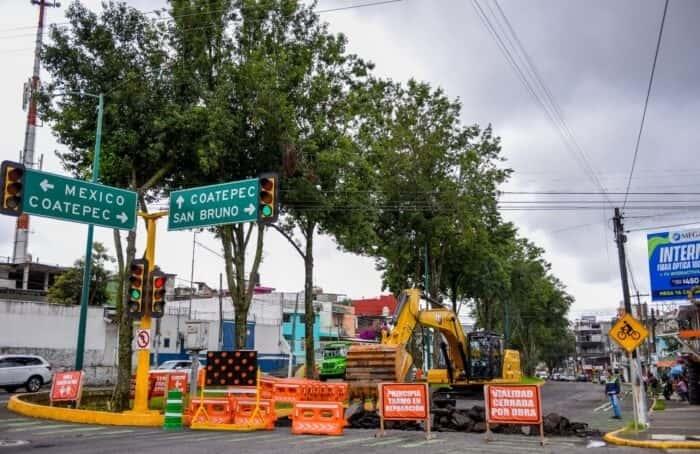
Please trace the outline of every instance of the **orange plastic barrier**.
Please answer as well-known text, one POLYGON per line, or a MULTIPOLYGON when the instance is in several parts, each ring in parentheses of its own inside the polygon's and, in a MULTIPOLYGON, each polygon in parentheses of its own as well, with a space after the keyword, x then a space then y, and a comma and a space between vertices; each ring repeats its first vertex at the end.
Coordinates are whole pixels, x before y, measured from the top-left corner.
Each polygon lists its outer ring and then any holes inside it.
MULTIPOLYGON (((196 422, 206 423, 207 422, 217 424, 226 424, 231 423, 232 415, 235 411, 235 402, 228 399, 223 399, 205 398, 203 401, 208 421, 203 413, 199 415, 196 422)), ((193 398, 190 404, 188 413, 183 418, 185 425, 191 424, 193 416, 195 415, 202 401, 200 398, 193 398)))
POLYGON ((348 398, 348 383, 325 383, 317 382, 315 383, 305 383, 300 385, 299 396, 299 401, 308 401, 317 402, 321 401, 326 402, 345 402, 348 398))
POLYGON ((280 380, 279 382, 273 384, 273 399, 277 402, 284 402, 293 403, 299 401, 299 389, 302 383, 296 382, 297 383, 287 380, 280 380))
POLYGON ((260 380, 261 398, 266 399, 273 399, 274 393, 274 385, 280 382, 280 379, 268 375, 264 375, 260 380))
POLYGON ((257 416, 255 415, 256 403, 256 399, 236 399, 236 410, 233 419, 234 424, 239 425, 256 425, 263 421, 266 429, 274 429, 275 425, 276 415, 272 401, 268 399, 261 399, 259 402, 259 412, 257 416))
POLYGON ((342 403, 336 402, 296 402, 293 407, 292 420, 292 433, 296 435, 302 434, 323 435, 342 435, 344 430, 345 423, 342 403))

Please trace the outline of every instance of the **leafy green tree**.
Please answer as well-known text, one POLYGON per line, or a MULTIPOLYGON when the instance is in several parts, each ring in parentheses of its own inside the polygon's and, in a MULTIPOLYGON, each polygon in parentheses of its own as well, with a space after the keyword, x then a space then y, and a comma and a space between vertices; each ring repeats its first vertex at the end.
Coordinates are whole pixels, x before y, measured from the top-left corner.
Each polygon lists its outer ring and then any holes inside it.
MULTIPOLYGON (((70 268, 60 275, 48 291, 48 301, 53 304, 72 305, 76 305, 80 304, 83 284, 84 264, 84 258, 75 262, 74 266, 70 268)), ((107 286, 110 275, 106 268, 107 264, 112 262, 116 259, 109 255, 107 250, 100 242, 93 242, 93 248, 91 274, 91 281, 90 292, 88 298, 88 305, 100 306, 108 302, 107 286)))
MULTIPOLYGON (((137 191, 141 210, 147 211, 147 201, 156 198, 162 189, 177 175, 177 165, 188 163, 190 154, 186 147, 191 137, 172 101, 172 72, 164 24, 123 3, 105 2, 101 13, 94 13, 77 1, 70 4, 66 10, 66 25, 50 27, 50 42, 42 51, 43 64, 50 77, 42 95, 41 114, 50 124, 59 142, 67 147, 69 151, 58 154, 66 170, 78 178, 87 178, 91 170, 96 123, 94 99, 81 93, 103 93, 105 97, 100 182, 137 191)), ((136 232, 128 232, 125 257, 120 233, 115 230, 114 236, 121 292, 117 305, 119 329, 119 368, 113 403, 116 410, 127 409, 131 372, 132 319, 126 314, 124 277, 135 255, 136 232)))

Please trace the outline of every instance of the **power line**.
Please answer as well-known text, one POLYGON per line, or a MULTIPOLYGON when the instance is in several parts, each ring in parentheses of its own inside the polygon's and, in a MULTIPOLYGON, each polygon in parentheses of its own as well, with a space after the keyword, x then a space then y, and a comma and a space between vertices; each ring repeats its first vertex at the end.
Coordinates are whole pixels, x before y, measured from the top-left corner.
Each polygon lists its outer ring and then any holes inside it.
POLYGON ((674 224, 670 224, 655 226, 643 227, 631 229, 627 229, 626 232, 633 232, 653 230, 664 228, 680 227, 700 224, 700 220, 695 222, 693 222, 674 224))
MULTIPOLYGON (((629 191, 638 155, 639 147, 644 126, 651 91, 653 83, 656 65, 660 48, 667 11, 670 0, 666 0, 664 6, 661 22, 658 35, 657 42, 646 95, 641 122, 635 146, 634 153, 627 184, 627 191, 629 191)), ((624 210, 628 196, 625 196, 625 203, 623 203, 622 209, 624 210)))
MULTIPOLYGON (((480 20, 490 33, 509 64, 527 90, 543 110, 548 119, 559 133, 564 144, 567 148, 581 164, 585 173, 605 194, 606 190, 589 161, 587 155, 578 143, 563 117, 559 108, 550 91, 544 83, 532 61, 500 6, 496 3, 500 15, 508 30, 503 30, 502 33, 515 49, 515 53, 521 60, 525 69, 522 68, 497 29, 498 22, 492 22, 482 7, 478 0, 472 0, 472 4, 480 20), (514 38, 510 38, 508 31, 514 38), (529 77, 524 73, 528 73, 529 77)), ((486 3, 491 14, 495 16, 494 10, 486 3)))

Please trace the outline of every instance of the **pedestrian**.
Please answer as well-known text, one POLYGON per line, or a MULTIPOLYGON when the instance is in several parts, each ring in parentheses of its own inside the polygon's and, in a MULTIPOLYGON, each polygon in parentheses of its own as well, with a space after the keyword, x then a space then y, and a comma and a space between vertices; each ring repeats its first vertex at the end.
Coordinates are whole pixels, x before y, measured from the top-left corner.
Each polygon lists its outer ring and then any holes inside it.
POLYGON ((665 399, 666 400, 670 400, 673 392, 673 386, 671 378, 667 375, 666 374, 663 378, 664 385, 663 386, 663 395, 665 399))
POLYGON ((613 374, 612 370, 608 370, 605 385, 605 392, 609 399, 613 412, 612 419, 621 419, 621 414, 619 402, 620 387, 620 383, 619 378, 616 374, 613 374))
POLYGON ((689 399, 689 395, 687 382, 685 376, 681 375, 677 381, 676 388, 676 392, 682 401, 690 402, 689 399))

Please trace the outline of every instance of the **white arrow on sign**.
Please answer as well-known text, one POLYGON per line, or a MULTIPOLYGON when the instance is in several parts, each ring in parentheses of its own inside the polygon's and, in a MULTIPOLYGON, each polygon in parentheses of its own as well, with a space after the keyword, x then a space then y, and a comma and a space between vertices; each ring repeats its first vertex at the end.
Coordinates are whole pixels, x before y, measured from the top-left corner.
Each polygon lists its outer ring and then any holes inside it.
POLYGON ((120 214, 115 217, 120 220, 122 224, 126 223, 128 219, 128 217, 125 212, 121 212, 120 214))
POLYGON ((244 210, 248 215, 252 215, 255 211, 256 208, 255 207, 251 202, 248 207, 244 208, 244 210))
POLYGON ((176 200, 177 206, 178 204, 178 209, 181 209, 184 202, 184 199, 181 194, 176 200))
POLYGON ((40 183, 40 186, 43 191, 46 192, 50 189, 54 189, 54 185, 50 183, 49 183, 47 179, 43 179, 40 183))

